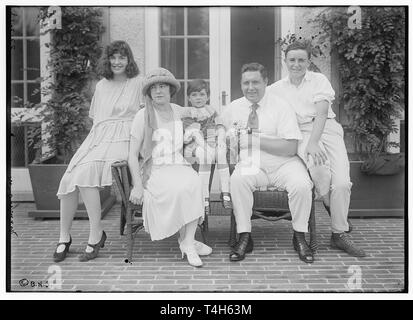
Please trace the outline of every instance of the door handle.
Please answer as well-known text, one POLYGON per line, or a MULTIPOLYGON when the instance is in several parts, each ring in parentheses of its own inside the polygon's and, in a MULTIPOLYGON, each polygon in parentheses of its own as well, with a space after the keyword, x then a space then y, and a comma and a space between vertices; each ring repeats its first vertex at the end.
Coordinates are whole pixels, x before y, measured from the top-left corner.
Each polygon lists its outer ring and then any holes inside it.
POLYGON ((226 95, 227 97, 226 91, 222 91, 221 96, 222 94, 221 99, 222 105, 226 105, 226 95))

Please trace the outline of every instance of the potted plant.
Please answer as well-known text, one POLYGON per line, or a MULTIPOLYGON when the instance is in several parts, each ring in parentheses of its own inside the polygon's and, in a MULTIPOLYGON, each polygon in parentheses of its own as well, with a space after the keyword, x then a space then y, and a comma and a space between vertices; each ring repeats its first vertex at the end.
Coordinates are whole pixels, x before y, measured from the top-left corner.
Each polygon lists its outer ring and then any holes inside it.
MULTIPOLYGON (((59 183, 71 158, 86 136, 91 124, 88 113, 91 98, 90 85, 96 78, 95 69, 101 53, 100 36, 103 31, 101 19, 101 12, 98 8, 84 7, 63 7, 59 9, 61 16, 61 28, 50 28, 45 32, 49 32, 51 41, 45 45, 50 51, 49 60, 47 66, 51 79, 42 79, 49 84, 43 88, 42 94, 48 97, 48 101, 32 106, 41 122, 42 126, 33 128, 29 135, 29 143, 34 144, 38 155, 37 160, 28 166, 37 210, 30 211, 28 215, 36 218, 59 217, 59 201, 56 196, 59 183)), ((101 192, 103 216, 110 208, 116 199, 110 193, 110 187, 106 187, 101 192)), ((40 21, 47 21, 50 17, 50 9, 45 8, 40 11, 40 21)), ((75 217, 87 217, 87 212, 82 204, 75 217)), ((59 19, 53 11, 53 19, 59 19)))
POLYGON ((340 88, 338 99, 348 118, 347 132, 353 139, 352 148, 355 152, 350 163, 351 179, 353 183, 350 210, 350 216, 403 216, 405 195, 404 153, 388 153, 389 147, 398 145, 388 140, 389 134, 397 132, 396 119, 400 119, 404 108, 405 80, 405 53, 406 7, 359 7, 361 14, 356 24, 352 24, 354 18, 353 13, 344 8, 335 7, 324 10, 312 22, 317 22, 323 33, 317 40, 324 46, 328 40, 331 50, 331 54, 336 60, 334 65, 338 65, 340 88))

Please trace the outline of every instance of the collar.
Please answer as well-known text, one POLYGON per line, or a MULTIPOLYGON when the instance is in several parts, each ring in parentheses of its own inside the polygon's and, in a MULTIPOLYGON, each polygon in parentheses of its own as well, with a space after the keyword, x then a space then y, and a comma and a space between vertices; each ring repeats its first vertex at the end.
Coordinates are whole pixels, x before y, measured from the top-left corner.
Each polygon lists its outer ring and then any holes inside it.
MULTIPOLYGON (((309 70, 307 69, 305 74, 301 82, 298 86, 299 88, 304 82, 311 81, 311 75, 309 70)), ((295 85, 292 83, 289 75, 288 75, 282 80, 287 84, 293 86, 295 85)))
MULTIPOLYGON (((256 103, 259 107, 255 110, 257 110, 261 109, 264 104, 265 106, 267 99, 268 95, 268 91, 267 88, 263 97, 260 101, 256 102, 256 103)), ((244 97, 247 104, 248 104, 248 107, 251 111, 251 105, 252 107, 253 103, 249 101, 249 100, 244 97)))

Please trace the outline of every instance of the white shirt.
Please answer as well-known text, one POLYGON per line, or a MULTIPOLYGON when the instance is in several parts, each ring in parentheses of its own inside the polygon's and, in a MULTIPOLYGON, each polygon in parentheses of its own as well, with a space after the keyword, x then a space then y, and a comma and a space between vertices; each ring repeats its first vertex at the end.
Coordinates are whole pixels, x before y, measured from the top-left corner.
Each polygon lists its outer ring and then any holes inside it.
POLYGON ((315 103, 321 101, 326 100, 329 104, 327 118, 334 118, 336 116, 331 107, 332 102, 334 99, 335 93, 328 79, 323 74, 310 71, 307 71, 301 83, 298 87, 291 83, 289 76, 286 77, 276 82, 267 88, 267 90, 286 99, 296 113, 299 124, 311 122, 316 115, 315 103))
MULTIPOLYGON (((278 96, 266 92, 263 98, 258 103, 257 111, 259 126, 259 131, 263 136, 267 135, 282 139, 292 139, 301 140, 302 136, 293 110, 289 107, 288 103, 278 96)), ((243 97, 233 101, 224 109, 221 115, 222 120, 227 131, 236 128, 246 128, 251 108, 252 103, 243 97)), ((266 172, 271 172, 276 170, 284 163, 294 158, 294 156, 288 156, 290 157, 272 155, 262 150, 259 150, 253 146, 251 155, 246 152, 240 151, 240 162, 248 165, 253 164, 266 172)))

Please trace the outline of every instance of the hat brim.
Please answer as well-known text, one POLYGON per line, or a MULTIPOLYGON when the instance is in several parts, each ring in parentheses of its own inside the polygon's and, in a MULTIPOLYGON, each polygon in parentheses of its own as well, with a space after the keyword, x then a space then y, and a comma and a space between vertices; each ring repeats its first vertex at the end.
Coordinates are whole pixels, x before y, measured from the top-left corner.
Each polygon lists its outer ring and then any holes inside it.
POLYGON ((180 82, 175 79, 170 78, 172 77, 166 76, 154 76, 146 81, 144 87, 143 85, 142 91, 143 95, 149 95, 148 91, 152 85, 153 85, 157 83, 165 83, 175 88, 175 93, 179 91, 181 87, 180 82))

